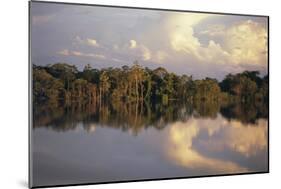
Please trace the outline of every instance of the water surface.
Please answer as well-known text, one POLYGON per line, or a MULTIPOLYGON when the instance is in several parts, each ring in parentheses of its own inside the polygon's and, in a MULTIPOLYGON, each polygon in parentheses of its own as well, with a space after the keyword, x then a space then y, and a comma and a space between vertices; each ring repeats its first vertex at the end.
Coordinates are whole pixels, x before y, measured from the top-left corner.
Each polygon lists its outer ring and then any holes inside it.
POLYGON ((204 103, 188 105, 173 103, 167 105, 146 103, 140 104, 133 103, 129 104, 117 104, 103 105, 81 104, 66 106, 49 104, 35 106, 34 112, 33 143, 33 181, 35 186, 103 182, 126 180, 153 179, 161 178, 198 176, 222 174, 264 172, 268 170, 268 124, 266 108, 262 107, 246 108, 240 105, 235 105, 224 107, 217 104, 208 104, 204 103))

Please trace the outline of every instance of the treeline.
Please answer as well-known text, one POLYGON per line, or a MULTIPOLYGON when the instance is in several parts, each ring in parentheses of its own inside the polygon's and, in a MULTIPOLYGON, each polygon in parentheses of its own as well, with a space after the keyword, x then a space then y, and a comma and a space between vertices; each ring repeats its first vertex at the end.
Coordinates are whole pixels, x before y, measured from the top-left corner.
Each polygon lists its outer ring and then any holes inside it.
POLYGON ((219 114, 225 119, 230 120, 236 120, 246 125, 250 124, 255 125, 259 119, 268 119, 268 109, 266 104, 262 103, 255 103, 245 104, 241 103, 225 104, 221 104, 215 101, 196 101, 192 104, 175 101, 167 105, 160 102, 158 103, 149 103, 145 100, 144 103, 126 103, 115 101, 99 106, 99 104, 92 104, 87 102, 83 103, 77 102, 70 105, 60 105, 49 103, 36 106, 33 112, 33 127, 38 128, 43 127, 50 128, 57 131, 61 131, 74 130, 82 125, 87 131, 91 131, 93 127, 107 127, 119 129, 123 131, 129 131, 136 135, 142 131, 150 127, 161 130, 162 129, 169 125, 179 121, 185 122, 192 118, 196 118, 205 119, 205 118, 216 119, 219 114))
POLYGON ((33 98, 35 103, 46 102, 53 102, 62 101, 69 104, 75 101, 88 101, 92 103, 97 103, 101 104, 110 101, 139 102, 148 101, 153 102, 157 101, 166 104, 170 101, 175 100, 183 100, 187 102, 202 101, 233 101, 245 103, 255 101, 268 102, 268 75, 261 78, 258 71, 246 71, 235 75, 229 74, 220 82, 212 78, 207 78, 199 80, 194 80, 192 76, 182 75, 178 75, 169 72, 161 67, 153 70, 146 67, 144 68, 136 62, 131 67, 127 66, 120 68, 105 68, 100 70, 92 68, 89 64, 80 72, 75 66, 64 63, 59 63, 46 66, 39 66, 33 65, 33 98))

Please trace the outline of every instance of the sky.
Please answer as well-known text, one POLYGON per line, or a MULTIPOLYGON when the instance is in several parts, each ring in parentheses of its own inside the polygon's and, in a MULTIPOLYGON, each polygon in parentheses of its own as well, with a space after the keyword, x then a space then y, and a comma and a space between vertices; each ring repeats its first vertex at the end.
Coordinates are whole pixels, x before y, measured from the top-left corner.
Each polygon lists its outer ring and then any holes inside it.
POLYGON ((148 10, 89 6, 32 2, 31 7, 31 60, 34 65, 45 65, 63 62, 74 65, 81 71, 89 63, 93 68, 120 67, 124 65, 132 65, 136 59, 141 66, 152 68, 163 67, 169 71, 180 75, 184 74, 191 75, 195 78, 211 77, 220 80, 228 73, 238 73, 247 70, 251 71, 255 70, 260 71, 262 76, 268 73, 267 57, 268 53, 267 45, 268 41, 267 27, 268 23, 267 17, 244 16, 170 11, 148 10))

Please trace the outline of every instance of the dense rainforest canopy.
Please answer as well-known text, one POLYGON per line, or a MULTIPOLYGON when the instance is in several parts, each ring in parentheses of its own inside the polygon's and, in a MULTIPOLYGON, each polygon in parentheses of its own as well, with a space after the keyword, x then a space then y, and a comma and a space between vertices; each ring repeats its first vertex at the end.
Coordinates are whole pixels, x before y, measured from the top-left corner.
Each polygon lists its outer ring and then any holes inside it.
POLYGON ((192 76, 182 75, 178 75, 169 72, 165 69, 161 67, 152 70, 146 67, 144 68, 136 61, 131 67, 127 66, 120 68, 104 68, 100 70, 93 68, 87 64, 81 72, 75 66, 64 63, 57 63, 52 65, 42 66, 33 65, 33 99, 35 103, 60 101, 68 104, 75 101, 88 101, 98 103, 104 103, 109 101, 140 102, 146 101, 151 102, 159 101, 166 104, 170 101, 177 101, 182 100, 187 102, 202 101, 238 101, 244 103, 248 102, 259 101, 267 103, 268 99, 268 75, 261 78, 258 71, 246 71, 236 74, 229 74, 220 82, 212 78, 198 79, 194 80, 192 76))

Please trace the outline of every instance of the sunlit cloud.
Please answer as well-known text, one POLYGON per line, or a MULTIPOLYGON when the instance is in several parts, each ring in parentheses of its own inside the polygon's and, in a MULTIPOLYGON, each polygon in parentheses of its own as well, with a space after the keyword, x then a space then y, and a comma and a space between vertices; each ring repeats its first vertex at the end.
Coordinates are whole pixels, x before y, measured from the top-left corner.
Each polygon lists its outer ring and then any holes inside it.
POLYGON ((118 50, 119 49, 119 45, 115 44, 113 46, 113 50, 118 50))
POLYGON ((228 63, 231 57, 230 57, 229 53, 222 48, 221 45, 210 39, 207 47, 202 45, 197 37, 195 37, 194 30, 194 26, 204 20, 213 17, 222 17, 217 15, 199 14, 190 14, 192 15, 186 14, 188 15, 180 15, 171 17, 168 23, 173 28, 170 32, 170 43, 172 48, 176 51, 185 53, 181 56, 187 55, 196 58, 198 63, 228 63))
POLYGON ((233 173, 249 171, 247 168, 240 165, 233 160, 225 160, 213 157, 209 157, 205 154, 201 154, 194 144, 196 140, 206 151, 210 150, 217 153, 222 153, 226 150, 235 152, 245 157, 253 156, 267 148, 267 121, 263 120, 259 120, 256 125, 250 124, 246 126, 236 121, 226 121, 220 117, 216 120, 208 119, 207 120, 201 119, 191 119, 185 122, 177 122, 171 125, 169 133, 168 156, 173 162, 181 166, 193 169, 203 169, 217 171, 221 173, 227 172, 228 173, 233 173), (200 137, 200 133, 203 133, 208 132, 208 137, 200 137))
POLYGON ((111 60, 115 62, 122 63, 126 63, 126 61, 116 58, 112 58, 111 60))
POLYGON ((134 40, 130 40, 130 44, 129 48, 133 49, 137 47, 137 42, 134 40))
POLYGON ((232 121, 230 122, 230 126, 227 131, 225 136, 225 140, 229 140, 223 145, 226 145, 233 150, 242 154, 246 156, 247 157, 255 155, 260 151, 266 149, 267 145, 267 136, 268 132, 267 127, 267 121, 265 120, 259 120, 257 124, 258 126, 252 124, 248 124, 247 126, 244 125, 240 122, 236 121, 232 121))
POLYGON ((140 48, 142 52, 142 57, 144 61, 150 60, 151 58, 151 54, 150 50, 146 47, 145 46, 141 46, 140 48))
POLYGON ((226 49, 230 52, 233 62, 237 64, 242 63, 256 64, 260 64, 267 65, 267 32, 265 28, 260 24, 251 20, 246 21, 240 22, 231 27, 226 31, 225 35, 226 45, 226 49))
POLYGON ((86 54, 84 54, 78 51, 72 51, 72 55, 77 56, 86 56, 86 54))
POLYGON ((58 54, 66 56, 69 56, 70 54, 69 50, 68 49, 64 49, 56 53, 58 54))
POLYGON ((211 37, 218 36, 222 38, 224 42, 223 45, 225 49, 224 52, 228 52, 229 56, 229 63, 238 64, 250 64, 263 65, 267 64, 267 32, 265 26, 260 23, 249 20, 237 22, 231 26, 227 27, 221 24, 219 25, 215 25, 209 26, 207 30, 201 31, 200 34, 206 35, 211 38, 211 37))
POLYGON ((208 26, 209 27, 205 30, 199 32, 200 34, 209 36, 210 37, 221 36, 225 34, 226 27, 222 24, 216 24, 212 25, 208 26))
MULTIPOLYGON (((100 14, 104 11, 96 7, 89 8, 91 16, 85 18, 85 14, 81 15, 74 14, 73 9, 65 6, 62 10, 48 12, 48 9, 41 13, 36 15, 32 15, 32 23, 37 26, 32 30, 34 38, 33 51, 41 55, 39 64, 47 64, 53 61, 53 51, 62 56, 81 57, 79 69, 88 62, 89 57, 97 57, 101 58, 106 57, 108 65, 113 65, 121 66, 121 64, 131 65, 135 59, 149 67, 155 67, 159 64, 170 71, 180 74, 185 74, 192 75, 196 78, 209 77, 214 77, 220 80, 228 73, 236 73, 248 70, 256 70, 260 71, 262 75, 267 74, 267 19, 263 18, 199 13, 194 13, 158 12, 160 11, 143 12, 143 10, 135 10, 134 13, 124 10, 118 10, 112 15, 100 14), (65 50, 57 53, 58 44, 65 50), (76 55, 65 49, 74 50, 83 54, 76 53, 76 55), (129 19, 123 20, 124 15, 130 15, 129 19), (46 46, 45 50, 41 48, 42 44, 46 46), (85 22, 80 22, 83 18, 85 22), (101 20, 109 24, 104 24, 101 20)), ((99 68, 108 66, 97 62, 95 66, 99 68)), ((70 58, 65 61, 75 61, 70 58)))
MULTIPOLYGON (((126 49, 122 52, 126 53, 130 53, 130 52, 137 57, 140 56, 141 60, 146 61, 148 61, 156 63, 163 63, 164 61, 168 56, 168 55, 165 51, 161 50, 152 50, 148 48, 148 46, 138 42, 135 40, 130 40, 129 43, 129 49, 133 51, 129 51, 126 49)), ((120 49, 118 45, 114 45, 113 48, 114 49, 119 51, 120 53, 120 49)))
POLYGON ((137 42, 136 40, 132 39, 131 39, 128 46, 125 44, 122 50, 121 50, 117 44, 116 46, 115 44, 114 49, 120 51, 118 52, 122 52, 125 55, 131 54, 131 55, 136 57, 136 59, 141 58, 141 60, 146 61, 147 61, 151 59, 151 50, 146 46, 142 44, 137 42))
POLYGON ((159 50, 159 52, 158 50, 155 54, 155 62, 158 63, 162 63, 168 58, 168 54, 164 51, 159 50))
POLYGON ((194 28, 198 23, 211 17, 218 17, 213 15, 205 15, 201 14, 195 15, 190 15, 185 15, 171 16, 167 23, 171 29, 169 35, 171 47, 178 52, 182 52, 182 56, 186 55, 187 56, 194 57, 198 63, 202 63, 237 64, 248 64, 267 65, 267 32, 263 25, 260 24, 251 20, 238 22, 228 27, 222 24, 213 25, 206 30, 199 32, 199 34, 207 35, 209 38, 208 46, 204 46, 200 41, 199 38, 195 36, 194 28), (211 38, 219 35, 222 38, 223 44, 216 42, 211 38))
POLYGON ((200 126, 199 128, 197 124, 194 120, 188 122, 188 124, 180 122, 175 123, 171 126, 170 133, 170 138, 171 145, 169 148, 169 155, 175 163, 181 166, 193 169, 204 169, 214 171, 218 173, 229 173, 246 172, 247 168, 242 167, 237 164, 230 161, 226 161, 207 157, 201 154, 193 148, 193 139, 197 137, 200 131, 200 126))
POLYGON ((70 51, 66 49, 63 50, 56 53, 64 56, 74 56, 83 57, 87 57, 101 59, 106 59, 106 56, 102 54, 89 53, 85 53, 78 51, 70 51))
POLYGON ((77 44, 82 44, 95 47, 100 47, 100 45, 97 41, 97 40, 93 38, 89 38, 83 39, 79 36, 76 36, 75 38, 75 42, 79 43, 77 44))
POLYGON ((95 39, 90 39, 89 37, 86 41, 87 41, 87 44, 91 45, 89 46, 99 47, 99 45, 95 39))
POLYGON ((201 45, 198 39, 194 35, 194 31, 193 26, 197 24, 201 21, 209 17, 209 15, 205 14, 198 14, 188 13, 186 14, 175 14, 169 17, 167 20, 166 24, 169 30, 169 36, 171 47, 176 51, 181 51, 186 53, 190 55, 193 55, 199 58, 200 58, 200 53, 199 55, 198 49, 201 45))

